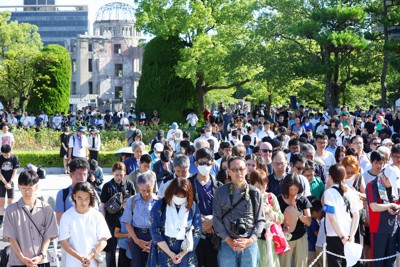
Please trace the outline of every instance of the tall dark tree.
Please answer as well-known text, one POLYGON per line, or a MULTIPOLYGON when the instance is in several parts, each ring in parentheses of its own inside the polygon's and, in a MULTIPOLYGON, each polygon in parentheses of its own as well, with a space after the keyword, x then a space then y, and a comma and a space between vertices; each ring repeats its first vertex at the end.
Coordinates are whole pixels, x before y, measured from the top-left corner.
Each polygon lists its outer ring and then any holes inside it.
POLYGON ((42 50, 41 55, 35 62, 35 68, 39 74, 40 79, 35 84, 35 88, 29 100, 27 108, 28 112, 36 112, 39 110, 44 110, 47 114, 52 114, 56 112, 67 112, 69 108, 70 87, 71 81, 71 63, 68 51, 63 47, 59 45, 48 45, 42 50))
POLYGON ((138 86, 136 107, 137 111, 144 111, 148 114, 152 114, 153 110, 157 110, 162 121, 168 122, 175 121, 182 122, 186 120, 183 114, 183 110, 191 108, 199 111, 199 106, 197 100, 196 90, 190 80, 178 77, 175 71, 176 66, 180 58, 180 49, 184 47, 183 42, 177 38, 171 37, 167 39, 156 37, 149 42, 146 46, 143 59, 142 75, 138 86))

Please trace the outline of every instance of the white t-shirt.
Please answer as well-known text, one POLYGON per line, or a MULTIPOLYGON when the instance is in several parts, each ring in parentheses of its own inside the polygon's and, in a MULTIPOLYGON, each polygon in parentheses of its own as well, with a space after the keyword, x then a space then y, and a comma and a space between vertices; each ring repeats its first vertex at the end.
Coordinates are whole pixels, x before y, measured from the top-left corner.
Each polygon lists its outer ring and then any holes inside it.
POLYGON ((187 115, 186 120, 187 121, 189 122, 190 126, 195 126, 197 124, 198 120, 198 119, 197 115, 193 113, 192 115, 191 113, 187 115))
POLYGON ((331 152, 325 150, 325 152, 323 156, 319 155, 320 154, 315 153, 315 158, 319 158, 325 163, 325 167, 327 172, 328 173, 330 166, 337 164, 334 156, 331 152))
MULTIPOLYGON (((93 208, 90 208, 88 212, 84 214, 77 213, 75 208, 71 208, 62 214, 60 225, 60 230, 59 239, 60 241, 68 239, 69 244, 81 255, 88 255, 97 245, 99 240, 103 238, 110 239, 111 235, 105 219, 101 213, 93 208)), ((83 264, 70 254, 66 253, 66 261, 65 266, 72 267, 81 267, 83 264)), ((92 258, 90 266, 98 266, 96 261, 92 258)))
POLYGON ((22 116, 21 118, 21 122, 24 127, 28 127, 30 124, 30 117, 28 116, 22 116))
POLYGON ((0 136, 0 147, 4 144, 9 144, 11 147, 11 143, 15 142, 14 137, 14 135, 12 133, 8 132, 6 133, 1 133, 0 136))
POLYGON ((260 132, 259 132, 258 136, 259 140, 261 140, 265 137, 275 138, 275 134, 270 130, 266 131, 264 130, 260 132))
MULTIPOLYGON (((346 210, 346 206, 343 198, 337 190, 333 188, 330 188, 325 191, 324 196, 324 208, 328 208, 327 213, 334 215, 337 225, 345 236, 349 236, 350 235, 352 220, 349 213, 346 210)), ((360 211, 359 202, 354 190, 351 190, 346 184, 347 190, 343 195, 350 201, 350 213, 356 212, 360 211)), ((326 226, 327 236, 338 236, 334 230, 332 226, 328 217, 326 217, 326 226)), ((332 186, 339 187, 336 184, 332 186)))
POLYGON ((328 129, 328 126, 326 125, 319 125, 316 130, 316 133, 319 134, 323 133, 325 129, 328 129))
POLYGON ((56 129, 61 129, 62 117, 63 116, 54 116, 53 121, 53 128, 56 129))
POLYGON ((82 135, 81 142, 81 146, 76 134, 70 136, 68 148, 73 148, 73 152, 72 156, 77 157, 85 157, 89 156, 86 154, 86 148, 88 148, 88 141, 86 136, 84 135, 82 135))

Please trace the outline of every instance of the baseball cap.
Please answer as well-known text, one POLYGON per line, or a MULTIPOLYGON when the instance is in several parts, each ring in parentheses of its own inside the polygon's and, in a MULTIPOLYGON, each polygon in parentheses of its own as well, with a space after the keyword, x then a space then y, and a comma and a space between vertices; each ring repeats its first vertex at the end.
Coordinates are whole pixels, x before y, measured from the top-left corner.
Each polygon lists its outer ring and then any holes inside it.
POLYGON ((391 143, 393 146, 393 143, 391 139, 387 138, 382 141, 382 145, 386 145, 391 143))
POLYGON ((85 132, 85 127, 83 126, 78 126, 77 128, 77 132, 85 132))
POLYGON ((392 187, 392 190, 393 194, 397 194, 398 190, 400 187, 400 171, 398 167, 394 166, 387 166, 383 171, 383 175, 389 180, 392 187))

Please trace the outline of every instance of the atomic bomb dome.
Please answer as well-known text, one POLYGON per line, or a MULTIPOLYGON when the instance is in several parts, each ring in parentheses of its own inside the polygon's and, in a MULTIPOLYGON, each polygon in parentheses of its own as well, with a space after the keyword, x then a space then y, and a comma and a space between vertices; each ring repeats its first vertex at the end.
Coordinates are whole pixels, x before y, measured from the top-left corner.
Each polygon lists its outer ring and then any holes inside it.
POLYGON ((96 22, 103 21, 135 21, 135 9, 131 6, 125 3, 118 2, 114 2, 105 5, 100 8, 97 12, 96 17, 96 22))

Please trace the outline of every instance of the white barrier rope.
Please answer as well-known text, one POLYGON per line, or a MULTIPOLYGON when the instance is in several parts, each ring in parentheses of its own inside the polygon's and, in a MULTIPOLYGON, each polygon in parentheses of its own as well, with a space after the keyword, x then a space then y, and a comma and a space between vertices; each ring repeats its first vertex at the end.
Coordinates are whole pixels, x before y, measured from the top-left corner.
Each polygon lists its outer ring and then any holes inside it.
POLYGON ((324 252, 323 250, 314 260, 314 261, 310 263, 309 267, 311 267, 318 261, 321 256, 323 256, 324 252))
MULTIPOLYGON (((368 262, 381 261, 396 257, 399 255, 400 255, 400 253, 395 254, 390 256, 374 259, 360 259, 357 261, 364 262, 368 262)), ((345 259, 345 257, 341 255, 339 255, 329 251, 326 251, 326 253, 339 258, 345 259)))

